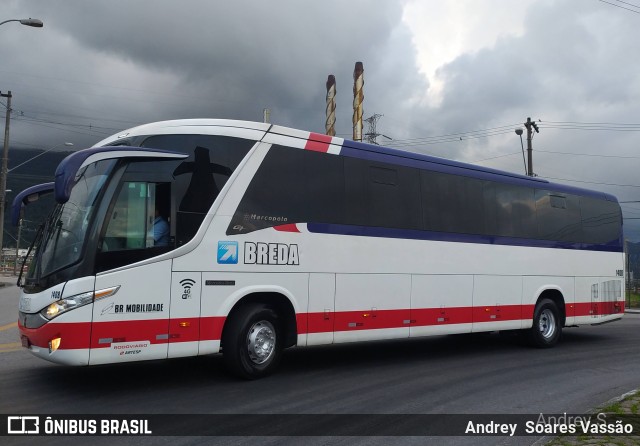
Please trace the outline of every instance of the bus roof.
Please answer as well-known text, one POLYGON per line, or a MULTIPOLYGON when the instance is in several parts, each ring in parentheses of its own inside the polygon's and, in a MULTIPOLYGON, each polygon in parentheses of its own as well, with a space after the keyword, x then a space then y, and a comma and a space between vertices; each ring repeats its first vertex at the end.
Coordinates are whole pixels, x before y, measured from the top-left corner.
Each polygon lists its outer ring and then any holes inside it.
MULTIPOLYGON (((332 143, 341 145, 341 155, 377 160, 441 172, 529 187, 543 188, 557 192, 593 197, 618 202, 613 195, 597 191, 550 182, 540 177, 531 177, 481 166, 418 153, 406 151, 334 137, 332 143)), ((265 123, 237 120, 215 119, 182 119, 149 123, 120 132, 97 143, 94 147, 112 144, 119 139, 137 136, 182 132, 193 133, 207 127, 225 128, 233 133, 239 134, 244 130, 250 130, 251 138, 258 140, 268 133, 301 139, 314 140, 325 143, 327 138, 331 138, 326 135, 265 123)))
MULTIPOLYGON (((161 121, 145 124, 139 126, 124 130, 103 140, 96 143, 93 147, 98 147, 110 144, 119 139, 123 139, 129 137, 146 135, 167 134, 176 133, 177 129, 181 128, 181 131, 191 130, 195 130, 199 127, 224 127, 232 129, 243 129, 266 133, 272 125, 267 123, 263 123, 248 121, 220 119, 182 119, 178 120, 173 120, 161 121)), ((187 132, 192 134, 192 131, 187 132)))

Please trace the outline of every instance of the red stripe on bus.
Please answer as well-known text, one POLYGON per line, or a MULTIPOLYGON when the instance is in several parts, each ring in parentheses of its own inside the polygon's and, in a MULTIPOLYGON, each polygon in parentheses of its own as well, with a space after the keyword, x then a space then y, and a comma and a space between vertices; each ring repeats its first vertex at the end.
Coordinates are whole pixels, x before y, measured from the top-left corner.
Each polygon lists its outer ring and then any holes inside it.
MULTIPOLYGON (((220 316, 213 317, 139 320, 125 321, 62 323, 50 322, 37 329, 28 329, 18 323, 20 333, 28 338, 31 344, 46 349, 50 340, 56 338, 61 338, 60 349, 107 348, 113 343, 126 342, 147 341, 153 344, 205 341, 220 341, 226 317, 220 316)), ((300 313, 296 314, 297 334, 329 333, 335 331, 349 331, 457 324, 462 324, 533 319, 534 305, 506 305, 500 306, 459 307, 443 308, 376 310, 300 313)), ((584 302, 566 305, 567 316, 603 316, 624 313, 624 301, 584 302)))
POLYGON ((56 338, 61 338, 60 349, 73 349, 102 348, 109 347, 112 343, 144 341, 154 344, 203 341, 208 340, 220 340, 224 323, 226 317, 204 317, 202 318, 177 318, 173 320, 164 319, 146 320, 100 322, 60 323, 51 322, 37 329, 28 329, 19 324, 20 333, 28 337, 30 344, 46 349, 50 340, 56 338))
POLYGON ((57 338, 61 338, 60 349, 85 349, 89 347, 91 332, 91 322, 67 323, 62 323, 50 322, 37 329, 28 329, 18 322, 18 327, 21 335, 26 336, 31 344, 41 348, 48 348, 51 340, 57 338))
POLYGON ((582 302, 574 304, 575 308, 575 316, 596 316, 603 315, 620 314, 624 313, 625 305, 625 301, 606 301, 604 302, 582 302))
POLYGON ((106 339, 112 339, 112 343, 124 342, 147 341, 151 344, 160 344, 167 343, 169 334, 169 319, 150 319, 148 320, 114 321, 104 322, 94 322, 91 339, 91 348, 100 348, 107 347, 111 344, 105 342, 106 339), (102 344, 99 340, 103 340, 102 344))
POLYGON ((332 138, 331 136, 312 132, 309 137, 307 141, 304 149, 307 150, 321 152, 325 153, 328 151, 332 138))
POLYGON ((447 308, 437 308, 415 309, 411 311, 411 326, 425 326, 438 325, 459 324, 472 323, 473 319, 473 307, 449 307, 447 308))
POLYGON ((499 306, 481 306, 473 308, 473 323, 484 322, 496 322, 510 320, 530 319, 533 318, 533 311, 532 309, 528 317, 524 317, 523 312, 525 306, 517 305, 503 305, 499 306))
POLYGON ((306 314, 305 324, 298 323, 298 334, 334 332, 335 313, 331 311, 326 312, 310 313, 306 314))
POLYGON ((223 327, 227 317, 221 316, 216 316, 214 317, 204 317, 200 318, 201 322, 200 335, 200 340, 205 341, 220 340, 222 336, 223 327))
POLYGON ((334 331, 345 331, 379 329, 400 328, 408 325, 404 322, 409 320, 410 313, 410 309, 395 309, 391 310, 372 310, 354 311, 336 312, 335 316, 334 331))

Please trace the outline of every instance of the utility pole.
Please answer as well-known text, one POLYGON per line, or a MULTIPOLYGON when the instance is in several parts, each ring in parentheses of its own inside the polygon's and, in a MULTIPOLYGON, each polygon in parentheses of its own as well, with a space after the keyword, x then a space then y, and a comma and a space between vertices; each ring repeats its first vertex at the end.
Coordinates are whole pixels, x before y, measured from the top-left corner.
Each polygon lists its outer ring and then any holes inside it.
POLYGON ((0 90, 0 97, 7 97, 6 114, 4 140, 2 163, 0 169, 0 253, 3 247, 4 233, 4 220, 6 205, 6 197, 7 167, 8 161, 9 139, 10 118, 11 112, 11 103, 12 95, 10 90, 7 94, 3 94, 0 90))
POLYGON ((21 236, 23 221, 23 210, 21 207, 19 222, 17 239, 16 241, 15 258, 13 271, 13 275, 16 276, 17 274, 18 268, 19 248, 21 236))
POLYGON ((524 124, 527 129, 527 135, 528 147, 527 151, 528 157, 528 169, 527 176, 535 176, 533 171, 532 146, 533 133, 532 129, 534 129, 536 133, 539 133, 539 129, 536 123, 533 120, 532 122, 530 116, 524 124))

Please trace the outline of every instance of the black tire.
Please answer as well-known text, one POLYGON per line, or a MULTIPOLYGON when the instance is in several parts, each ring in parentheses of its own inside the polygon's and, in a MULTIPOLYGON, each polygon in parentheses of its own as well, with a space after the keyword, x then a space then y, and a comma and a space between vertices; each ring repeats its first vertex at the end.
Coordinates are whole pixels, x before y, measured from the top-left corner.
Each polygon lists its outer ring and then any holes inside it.
POLYGON ((549 299, 542 299, 536 306, 533 319, 533 325, 528 334, 530 344, 539 348, 549 348, 555 346, 561 338, 562 328, 562 324, 560 312, 555 302, 549 299))
POLYGON ((265 304, 249 304, 241 307, 233 313, 224 330, 222 338, 222 344, 223 359, 228 370, 235 375, 247 379, 256 379, 264 377, 273 372, 278 365, 282 352, 284 338, 278 313, 265 304))

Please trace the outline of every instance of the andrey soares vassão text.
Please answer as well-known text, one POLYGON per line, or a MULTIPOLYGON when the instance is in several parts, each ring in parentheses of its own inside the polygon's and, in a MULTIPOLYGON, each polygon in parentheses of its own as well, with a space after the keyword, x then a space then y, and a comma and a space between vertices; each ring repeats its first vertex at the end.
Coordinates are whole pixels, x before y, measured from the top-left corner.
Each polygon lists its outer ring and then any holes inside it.
MULTIPOLYGON (((606 413, 598 413, 597 415, 573 416, 565 414, 556 416, 546 415, 541 413, 536 420, 529 420, 524 423, 524 435, 548 434, 609 435, 629 435, 634 433, 634 426, 619 419, 608 421, 606 413)), ((503 423, 491 421, 487 423, 475 423, 470 420, 467 424, 464 434, 479 435, 485 434, 496 435, 507 435, 512 436, 517 435, 519 423, 503 423)))

